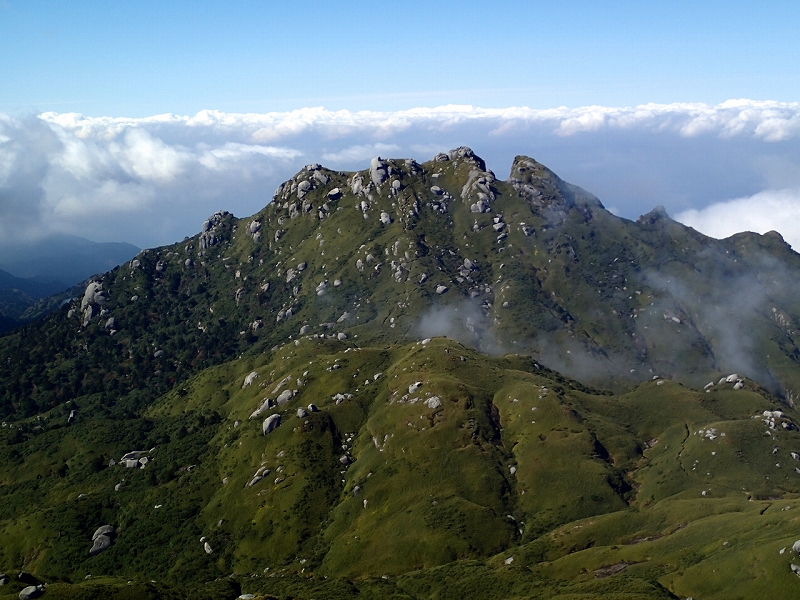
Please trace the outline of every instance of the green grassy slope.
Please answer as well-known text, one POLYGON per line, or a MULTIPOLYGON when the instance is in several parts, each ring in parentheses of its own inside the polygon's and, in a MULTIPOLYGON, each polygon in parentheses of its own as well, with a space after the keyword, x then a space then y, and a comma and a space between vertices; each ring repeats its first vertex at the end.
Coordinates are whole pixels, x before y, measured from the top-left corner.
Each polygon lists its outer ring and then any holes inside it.
POLYGON ((447 597, 471 581, 491 597, 536 596, 669 597, 669 593, 706 597, 747 589, 779 598, 794 594, 791 545, 800 533, 793 506, 800 492, 800 476, 789 453, 800 447, 800 433, 787 427, 798 418, 791 409, 770 428, 761 412, 780 409, 771 395, 749 381, 743 390, 724 383, 702 393, 659 378, 620 396, 594 391, 518 355, 490 358, 444 338, 384 349, 307 336, 270 352, 209 368, 157 401, 141 417, 85 402, 71 425, 62 411, 4 429, 1 465, 0 564, 29 569, 46 581, 74 582, 67 589, 83 589, 86 575, 109 577, 120 587, 152 579, 173 588, 230 576, 244 590, 283 597, 348 596, 354 589, 414 598, 447 597), (108 522, 118 529, 113 547, 97 556, 88 556, 93 530, 108 522), (145 468, 130 469, 108 463, 132 450, 150 450, 145 468), (247 418, 267 398, 275 399, 287 389, 291 398, 254 419, 247 418), (282 424, 266 436, 260 432, 263 418, 280 413, 282 424), (248 485, 260 468, 268 469, 263 479, 248 485))

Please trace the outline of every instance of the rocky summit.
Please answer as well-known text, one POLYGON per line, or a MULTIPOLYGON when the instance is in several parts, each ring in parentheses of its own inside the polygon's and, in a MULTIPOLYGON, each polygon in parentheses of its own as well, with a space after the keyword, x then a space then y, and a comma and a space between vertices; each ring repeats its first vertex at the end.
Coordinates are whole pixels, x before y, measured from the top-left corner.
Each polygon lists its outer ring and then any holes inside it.
POLYGON ((208 218, 195 236, 172 246, 145 250, 129 262, 88 282, 79 295, 48 316, 0 337, 0 568, 12 574, 0 594, 25 592, 68 598, 351 598, 670 598, 795 597, 799 589, 800 414, 794 407, 799 390, 800 256, 775 232, 713 240, 671 219, 661 206, 633 222, 612 215, 599 200, 528 157, 516 157, 506 180, 499 179, 472 150, 462 147, 424 162, 376 157, 364 171, 344 173, 311 164, 280 186, 263 211, 242 220, 222 210, 208 218))

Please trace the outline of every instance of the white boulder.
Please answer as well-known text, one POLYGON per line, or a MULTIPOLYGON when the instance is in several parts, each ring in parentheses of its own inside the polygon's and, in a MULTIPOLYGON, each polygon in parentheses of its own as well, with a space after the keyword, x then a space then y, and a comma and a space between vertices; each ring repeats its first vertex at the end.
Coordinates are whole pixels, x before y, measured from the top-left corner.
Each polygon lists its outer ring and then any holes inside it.
POLYGON ((262 426, 262 434, 265 435, 275 430, 280 424, 281 420, 281 416, 278 414, 273 414, 268 417, 263 421, 262 426))

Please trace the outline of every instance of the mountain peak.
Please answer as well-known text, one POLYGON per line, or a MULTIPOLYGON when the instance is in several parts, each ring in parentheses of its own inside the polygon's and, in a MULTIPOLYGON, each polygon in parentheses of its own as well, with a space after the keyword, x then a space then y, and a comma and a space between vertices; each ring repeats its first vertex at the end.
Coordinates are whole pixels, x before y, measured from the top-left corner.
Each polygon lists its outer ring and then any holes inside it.
POLYGON ((664 206, 662 205, 658 205, 649 212, 639 217, 636 222, 639 224, 654 224, 662 219, 671 220, 664 206))

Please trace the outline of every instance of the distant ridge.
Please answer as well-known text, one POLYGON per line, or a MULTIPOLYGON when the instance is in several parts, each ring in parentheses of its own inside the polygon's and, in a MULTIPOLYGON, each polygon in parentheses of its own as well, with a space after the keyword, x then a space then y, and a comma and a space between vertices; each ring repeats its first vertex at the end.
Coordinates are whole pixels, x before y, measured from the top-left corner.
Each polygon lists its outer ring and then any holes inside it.
POLYGON ((122 242, 97 243, 77 236, 58 234, 35 241, 0 245, 0 333, 9 331, 56 308, 66 299, 71 297, 70 288, 83 282, 91 276, 109 271, 137 254, 139 250, 136 246, 122 242))
POLYGON ((132 244, 121 242, 96 242, 73 235, 55 234, 33 242, 22 242, 11 244, 0 245, 0 268, 20 278, 36 278, 61 283, 60 291, 85 280, 93 275, 106 272, 136 255, 140 249, 132 244))

